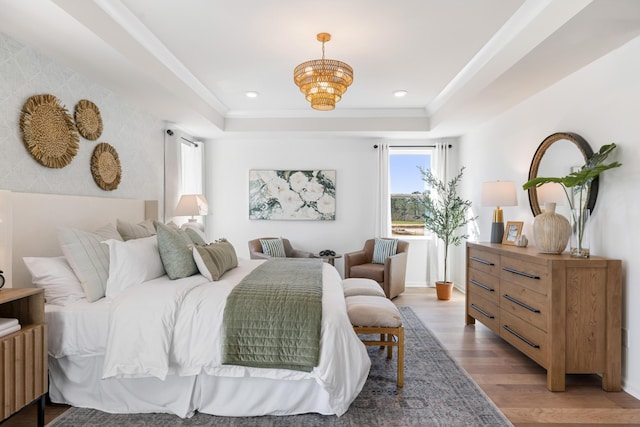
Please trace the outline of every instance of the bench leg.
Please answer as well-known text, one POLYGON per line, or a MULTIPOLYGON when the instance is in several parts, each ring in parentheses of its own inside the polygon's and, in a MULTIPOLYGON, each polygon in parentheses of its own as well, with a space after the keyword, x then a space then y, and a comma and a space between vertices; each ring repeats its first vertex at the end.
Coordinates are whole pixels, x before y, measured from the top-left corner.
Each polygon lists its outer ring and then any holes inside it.
POLYGON ((404 328, 401 326, 398 331, 398 357, 397 364, 398 368, 397 379, 397 383, 398 387, 403 387, 404 383, 404 328))

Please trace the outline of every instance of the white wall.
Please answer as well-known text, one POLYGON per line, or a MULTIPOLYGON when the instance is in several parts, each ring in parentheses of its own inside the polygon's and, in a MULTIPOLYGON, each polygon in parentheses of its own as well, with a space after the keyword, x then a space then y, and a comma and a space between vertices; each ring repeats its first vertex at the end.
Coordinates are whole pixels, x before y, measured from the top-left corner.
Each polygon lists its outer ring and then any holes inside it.
POLYGON ((23 45, 0 32, 0 157, 0 188, 14 191, 98 196, 107 197, 158 199, 162 207, 163 189, 163 121, 125 102, 110 91, 70 69, 60 65, 34 49, 23 45), (61 169, 47 168, 36 162, 24 146, 19 126, 20 112, 29 96, 46 93, 56 96, 72 116, 76 103, 82 99, 89 99, 99 107, 103 123, 103 133, 97 141, 89 141, 80 137, 78 152, 70 164, 61 169), (122 169, 121 183, 115 191, 105 191, 96 186, 90 171, 90 160, 94 147, 100 142, 106 142, 113 146, 118 153, 122 169))
MULTIPOLYGON (((291 138, 238 140, 234 139, 210 141, 205 142, 207 196, 210 215, 206 218, 207 234, 210 239, 225 237, 232 243, 241 257, 249 258, 247 242, 255 238, 271 236, 289 238, 293 247, 316 252, 327 248, 342 253, 360 249, 366 239, 372 237, 375 225, 376 156, 377 152, 373 147, 375 140, 370 141, 328 138, 307 139, 291 138), (248 219, 248 179, 250 169, 325 169, 336 170, 336 221, 269 221, 248 219)), ((338 259, 335 264, 338 271, 343 272, 343 259, 338 259)))
MULTIPOLYGON (((623 167, 604 172, 600 179, 600 190, 592 218, 591 254, 623 260, 623 326, 628 332, 628 341, 623 351, 623 387, 628 392, 640 398, 640 311, 635 308, 640 301, 640 265, 635 259, 636 241, 640 241, 640 229, 635 222, 635 214, 640 211, 638 192, 640 185, 640 141, 640 123, 638 112, 640 95, 640 37, 577 72, 490 122, 464 136, 461 149, 461 160, 474 180, 465 180, 465 192, 475 207, 480 206, 479 190, 482 181, 499 180, 514 180, 519 188, 527 179, 530 161, 538 145, 550 134, 563 131, 575 132, 585 138, 596 152, 603 144, 614 142, 619 146, 610 159, 622 161, 623 167)), ((525 221, 524 233, 530 236, 532 216, 525 191, 519 191, 519 206, 504 208, 506 220, 525 221)), ((491 208, 476 208, 481 241, 489 241, 491 208)))
MULTIPOLYGON (((329 248, 341 254, 361 249, 365 240, 375 236, 376 184, 377 150, 372 147, 380 140, 355 138, 302 138, 293 136, 276 138, 258 137, 247 139, 226 139, 205 142, 206 171, 207 175, 206 184, 210 215, 206 219, 208 239, 225 237, 234 244, 239 256, 248 257, 247 241, 258 237, 279 236, 290 238, 294 247, 315 252, 329 248), (248 177, 250 169, 336 169, 336 221, 264 221, 248 219, 248 177)), ((423 242, 412 240, 410 244, 407 279, 407 285, 424 286, 426 281, 425 265, 426 247, 423 242)), ((343 259, 338 259, 335 266, 342 275, 344 267, 343 259)))

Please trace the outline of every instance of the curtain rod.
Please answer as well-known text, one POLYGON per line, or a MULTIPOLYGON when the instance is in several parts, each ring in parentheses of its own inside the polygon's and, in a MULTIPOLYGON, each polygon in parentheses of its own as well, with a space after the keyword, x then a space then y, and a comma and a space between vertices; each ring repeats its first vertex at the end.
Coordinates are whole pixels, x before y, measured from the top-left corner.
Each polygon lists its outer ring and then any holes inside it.
MULTIPOLYGON (((390 145, 389 148, 436 148, 436 146, 434 145, 390 145)), ((372 148, 377 149, 378 148, 378 144, 375 144, 372 148)), ((448 144, 446 148, 452 148, 452 144, 448 144)))
POLYGON ((195 142, 183 137, 181 137, 181 139, 188 142, 194 146, 197 147, 200 146, 195 142))

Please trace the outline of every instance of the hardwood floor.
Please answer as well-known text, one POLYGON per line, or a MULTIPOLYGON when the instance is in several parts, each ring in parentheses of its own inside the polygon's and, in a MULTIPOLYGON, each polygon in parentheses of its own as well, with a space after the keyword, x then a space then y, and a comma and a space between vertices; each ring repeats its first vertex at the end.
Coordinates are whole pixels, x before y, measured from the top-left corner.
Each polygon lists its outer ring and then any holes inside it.
POLYGON ((400 306, 411 306, 422 322, 434 333, 456 361, 464 368, 516 427, 543 426, 606 426, 640 426, 640 400, 624 392, 604 392, 601 387, 601 378, 596 375, 567 375, 566 392, 549 392, 546 387, 546 371, 508 344, 487 328, 479 323, 465 326, 465 302, 463 293, 455 290, 451 301, 438 301, 433 288, 408 288, 394 302, 400 306))
MULTIPOLYGON (((568 375, 566 392, 549 392, 546 388, 546 371, 506 343, 487 328, 480 324, 465 326, 464 295, 456 290, 451 301, 438 301, 433 288, 408 288, 394 302, 400 306, 411 306, 417 315, 438 338, 460 365, 464 368, 516 427, 547 426, 640 426, 640 401, 625 392, 606 392, 601 389, 601 379, 596 375, 568 375)), ((36 416, 35 407, 32 405, 5 422, 1 427, 30 427, 35 425, 36 416)), ((46 423, 66 410, 66 406, 48 404, 46 410, 46 423)))

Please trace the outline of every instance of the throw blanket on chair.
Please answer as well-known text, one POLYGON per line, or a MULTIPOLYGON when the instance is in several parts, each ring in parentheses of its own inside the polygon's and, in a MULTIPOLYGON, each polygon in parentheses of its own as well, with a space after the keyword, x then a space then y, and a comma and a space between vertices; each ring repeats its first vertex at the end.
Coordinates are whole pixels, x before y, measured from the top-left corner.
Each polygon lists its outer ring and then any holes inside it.
POLYGON ((232 291, 228 298, 224 311, 224 325, 225 337, 222 364, 269 368, 282 368, 310 372, 318 365, 320 346, 322 311, 322 261, 315 259, 269 259, 246 276, 232 291))

